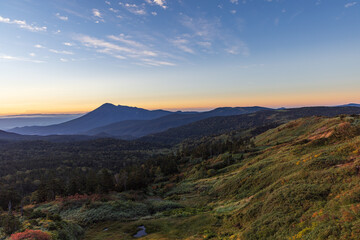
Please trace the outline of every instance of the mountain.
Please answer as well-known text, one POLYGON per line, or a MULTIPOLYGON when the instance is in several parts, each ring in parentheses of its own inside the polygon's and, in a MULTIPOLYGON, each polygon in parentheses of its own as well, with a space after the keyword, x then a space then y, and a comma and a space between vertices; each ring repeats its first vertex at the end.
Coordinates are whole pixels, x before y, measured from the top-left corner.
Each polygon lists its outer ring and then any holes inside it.
POLYGON ((348 103, 350 104, 342 105, 340 106, 343 107, 347 107, 345 106, 352 107, 360 107, 360 104, 352 103, 348 103))
POLYGON ((96 128, 84 133, 84 134, 95 135, 101 135, 105 134, 120 137, 125 136, 127 139, 130 136, 136 138, 155 133, 164 131, 170 128, 178 127, 184 125, 204 119, 211 117, 218 116, 226 116, 246 114, 269 109, 267 108, 259 107, 235 107, 234 108, 228 107, 219 108, 206 112, 196 113, 198 112, 184 113, 183 112, 170 114, 163 117, 151 120, 132 120, 119 122, 98 128, 96 128))
POLYGON ((107 125, 113 123, 126 120, 148 120, 158 118, 169 114, 172 112, 161 110, 156 110, 152 111, 140 108, 124 106, 116 106, 112 104, 107 103, 94 110, 88 113, 83 116, 70 121, 64 123, 46 126, 34 126, 18 128, 11 129, 10 131, 19 134, 34 135, 73 134, 79 134, 91 130, 91 129, 107 125))
POLYGON ((219 134, 236 130, 247 130, 251 129, 256 130, 256 128, 262 128, 265 130, 298 118, 313 116, 326 116, 330 117, 342 114, 360 114, 360 108, 356 107, 306 107, 300 108, 274 110, 269 110, 259 111, 254 113, 232 116, 218 117, 214 117, 202 120, 178 127, 169 129, 166 131, 146 136, 139 139, 141 141, 162 143, 163 144, 176 144, 186 139, 193 138, 199 138, 205 136, 217 135, 219 134))

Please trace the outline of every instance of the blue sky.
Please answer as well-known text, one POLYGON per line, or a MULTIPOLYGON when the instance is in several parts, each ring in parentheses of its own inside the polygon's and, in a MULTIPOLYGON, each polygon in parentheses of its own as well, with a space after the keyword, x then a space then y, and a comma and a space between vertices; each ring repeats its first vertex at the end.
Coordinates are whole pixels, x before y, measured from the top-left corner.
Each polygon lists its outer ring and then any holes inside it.
POLYGON ((50 112, 77 112, 88 111, 104 102, 150 108, 183 109, 254 105, 274 106, 328 105, 355 101, 360 102, 359 92, 360 88, 360 1, 334 0, 170 0, 146 0, 110 1, 95 0, 83 1, 1 0, 0 5, 0 81, 3 91, 0 97, 0 114, 50 112))

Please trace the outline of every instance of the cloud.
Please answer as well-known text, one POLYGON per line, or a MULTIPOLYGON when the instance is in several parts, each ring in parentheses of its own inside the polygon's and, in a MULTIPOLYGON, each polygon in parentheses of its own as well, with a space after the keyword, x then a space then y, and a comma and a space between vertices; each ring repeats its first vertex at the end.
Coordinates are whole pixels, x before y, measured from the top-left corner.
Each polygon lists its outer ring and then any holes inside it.
POLYGON ((93 16, 95 17, 102 18, 102 16, 101 12, 97 9, 92 9, 93 16))
POLYGON ((60 13, 56 13, 56 17, 59 19, 63 21, 67 21, 68 19, 68 17, 66 16, 61 16, 60 13))
POLYGON ((143 63, 147 65, 154 66, 176 66, 176 64, 169 62, 164 61, 160 61, 152 59, 142 59, 143 63))
POLYGON ((112 4, 108 1, 106 1, 104 2, 108 5, 110 5, 112 4))
POLYGON ((72 55, 75 53, 68 51, 61 51, 53 49, 49 49, 50 52, 58 54, 72 55))
POLYGON ((27 24, 25 20, 12 20, 8 18, 3 18, 5 17, 0 16, 0 21, 1 23, 14 24, 19 26, 20 28, 28 30, 33 32, 37 32, 46 31, 47 29, 47 27, 41 27, 35 26, 32 24, 27 24))
POLYGON ((167 9, 166 2, 165 0, 145 0, 146 2, 153 5, 154 4, 155 4, 163 8, 163 9, 167 9))
POLYGON ((119 5, 123 6, 126 9, 130 12, 137 15, 146 15, 146 13, 144 5, 140 5, 125 3, 125 4, 121 2, 119 2, 119 5))
POLYGON ((96 49, 101 48, 102 50, 109 51, 125 52, 130 53, 132 52, 131 49, 124 47, 119 46, 115 44, 99 39, 84 35, 81 35, 75 38, 75 40, 77 40, 81 42, 84 46, 89 47, 98 48, 96 49))
POLYGON ((127 37, 123 34, 121 34, 118 36, 111 35, 107 37, 112 40, 121 42, 134 47, 140 48, 144 47, 144 45, 140 43, 126 38, 127 37))
POLYGON ((171 41, 174 46, 175 46, 184 52, 194 54, 194 50, 192 49, 188 46, 189 42, 189 40, 182 38, 178 38, 176 39, 171 41))
POLYGON ((157 12, 152 12, 150 13, 154 16, 157 16, 157 12))
POLYGON ((234 4, 238 4, 238 0, 230 0, 230 2, 234 4))
POLYGON ((43 63, 43 61, 30 59, 22 57, 18 57, 2 54, 0 54, 0 60, 11 61, 29 62, 36 63, 43 63))
POLYGON ((75 40, 80 42, 83 46, 95 49, 96 52, 108 55, 117 59, 123 60, 126 59, 134 59, 138 62, 133 63, 135 64, 151 66, 174 66, 175 64, 166 60, 160 59, 159 54, 163 57, 169 57, 169 54, 153 51, 143 44, 133 40, 130 37, 122 34, 116 36, 112 35, 107 36, 108 39, 118 42, 119 43, 115 43, 101 39, 85 35, 79 35, 75 36, 75 40))
POLYGON ((243 42, 239 40, 232 42, 230 46, 224 50, 226 51, 226 52, 233 55, 238 55, 240 54, 244 56, 248 56, 250 55, 249 50, 246 44, 243 42))
POLYGON ((197 42, 197 44, 201 46, 206 48, 210 48, 212 45, 212 43, 210 42, 197 42))
MULTIPOLYGON (((129 48, 129 47, 120 46, 103 40, 88 36, 84 35, 82 35, 75 37, 75 41, 76 40, 80 42, 85 46, 88 47, 96 48, 98 52, 110 54, 111 55, 115 55, 116 52, 121 52, 127 54, 131 57, 135 58, 140 56, 157 56, 156 52, 146 50, 129 48)), ((129 44, 130 42, 134 44, 135 42, 124 40, 129 44)), ((118 38, 114 36, 113 36, 113 38, 118 38)), ((119 39, 121 39, 120 36, 119 39)))
POLYGON ((215 37, 218 33, 221 26, 219 19, 214 19, 196 18, 192 18, 186 15, 184 15, 180 21, 181 24, 191 30, 195 36, 200 37, 206 39, 211 39, 215 37))
POLYGON ((119 11, 119 10, 111 8, 109 8, 109 11, 116 13, 120 12, 119 11))
POLYGON ((64 42, 63 45, 71 47, 72 45, 73 47, 73 44, 68 42, 64 42))
POLYGON ((237 11, 235 10, 231 10, 230 13, 235 14, 236 14, 237 11))
POLYGON ((29 53, 29 56, 34 57, 37 55, 34 53, 29 53))
POLYGON ((44 48, 45 48, 45 47, 39 44, 34 45, 35 48, 40 48, 38 49, 44 48))
POLYGON ((345 8, 347 8, 355 6, 357 3, 358 2, 353 2, 345 4, 345 8))
POLYGON ((60 58, 60 61, 63 62, 68 62, 68 60, 63 58, 60 58))

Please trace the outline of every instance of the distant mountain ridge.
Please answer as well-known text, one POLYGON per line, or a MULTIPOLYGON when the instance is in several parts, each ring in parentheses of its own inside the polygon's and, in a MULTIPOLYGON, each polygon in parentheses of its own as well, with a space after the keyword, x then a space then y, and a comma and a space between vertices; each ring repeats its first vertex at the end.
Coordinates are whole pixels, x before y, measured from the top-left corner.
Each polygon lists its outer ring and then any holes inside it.
POLYGON ((169 114, 173 112, 162 110, 153 110, 153 111, 140 108, 124 106, 119 105, 117 106, 107 103, 94 110, 90 112, 79 118, 59 124, 52 125, 46 126, 33 126, 29 127, 15 128, 8 131, 20 134, 35 135, 49 135, 58 134, 62 135, 69 134, 79 134, 91 130, 91 129, 107 125, 113 123, 121 121, 130 120, 148 120, 158 118, 169 114))
POLYGON ((188 139, 221 134, 224 133, 236 130, 253 130, 258 131, 255 129, 261 128, 265 131, 292 120, 305 117, 318 116, 332 117, 343 114, 360 114, 360 107, 302 107, 304 108, 281 109, 260 111, 248 114, 229 116, 218 116, 205 119, 175 128, 172 128, 162 132, 148 135, 138 139, 141 141, 163 144, 176 144, 188 139))
POLYGON ((112 104, 106 103, 93 111, 88 113, 81 117, 64 123, 47 126, 36 126, 16 128, 8 130, 15 133, 27 135, 72 135, 76 134, 97 136, 117 137, 121 137, 125 139, 129 139, 141 137, 150 134, 164 131, 170 128, 176 127, 200 120, 210 117, 236 115, 254 112, 267 109, 262 107, 224 107, 205 112, 173 112, 162 110, 148 110, 140 108, 124 106, 116 106, 112 104))
POLYGON ((340 107, 360 107, 360 104, 354 103, 350 103, 348 104, 338 106, 340 107))
POLYGON ((190 113, 178 112, 167 115, 163 117, 151 120, 124 121, 93 129, 83 134, 94 135, 102 134, 115 136, 117 137, 130 136, 136 138, 168 130, 168 129, 177 127, 201 120, 212 117, 219 116, 225 116, 238 115, 256 112, 259 111, 266 110, 269 108, 260 107, 257 106, 253 107, 228 107, 218 108, 210 111, 204 112, 194 112, 190 113))

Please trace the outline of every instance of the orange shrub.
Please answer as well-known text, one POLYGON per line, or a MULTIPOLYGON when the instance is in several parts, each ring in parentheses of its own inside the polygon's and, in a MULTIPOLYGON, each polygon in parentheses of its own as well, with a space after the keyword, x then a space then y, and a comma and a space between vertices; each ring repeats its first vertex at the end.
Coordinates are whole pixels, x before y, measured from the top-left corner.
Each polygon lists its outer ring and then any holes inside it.
POLYGON ((51 236, 47 233, 43 232, 39 230, 31 230, 27 229, 25 232, 17 233, 11 235, 10 239, 13 240, 50 240, 51 238, 51 236))

